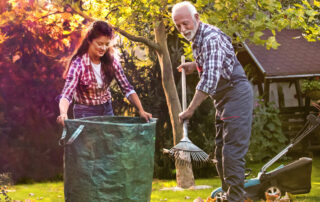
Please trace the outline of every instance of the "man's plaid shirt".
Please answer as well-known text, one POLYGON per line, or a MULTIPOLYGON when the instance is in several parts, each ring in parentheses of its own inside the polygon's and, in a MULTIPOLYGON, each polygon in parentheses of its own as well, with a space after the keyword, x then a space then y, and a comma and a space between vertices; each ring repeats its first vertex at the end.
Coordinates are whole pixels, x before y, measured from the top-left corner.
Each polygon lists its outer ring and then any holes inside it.
POLYGON ((197 85, 196 89, 202 91, 211 95, 215 94, 218 82, 221 76, 226 79, 229 80, 233 70, 233 66, 235 62, 235 55, 231 40, 230 38, 219 29, 217 27, 200 22, 197 32, 193 41, 192 47, 193 51, 193 55, 196 60, 198 70, 200 74, 200 80, 197 85))
MULTIPOLYGON (((101 72, 101 76, 104 83, 102 87, 98 86, 91 64, 90 59, 87 53, 82 56, 83 57, 78 57, 71 63, 66 79, 65 85, 59 98, 65 98, 71 103, 74 99, 75 103, 87 105, 98 105, 106 103, 107 101, 111 99, 111 95, 109 87, 110 83, 105 83, 105 76, 103 72, 101 72)), ((120 63, 117 59, 114 59, 113 66, 115 78, 120 87, 122 91, 127 97, 131 94, 135 92, 132 86, 127 79, 124 73, 120 63)))

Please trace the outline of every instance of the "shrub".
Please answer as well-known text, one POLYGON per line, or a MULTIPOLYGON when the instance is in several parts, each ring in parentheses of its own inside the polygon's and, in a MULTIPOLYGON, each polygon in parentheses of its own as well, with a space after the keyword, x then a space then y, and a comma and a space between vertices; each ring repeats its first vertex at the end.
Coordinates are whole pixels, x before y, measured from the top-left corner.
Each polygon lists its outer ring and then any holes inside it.
POLYGON ((10 202, 11 200, 7 194, 8 193, 7 189, 7 185, 8 186, 12 185, 12 181, 9 173, 3 173, 1 174, 0 172, 0 200, 1 202, 3 198, 3 201, 10 202))
POLYGON ((11 177, 11 174, 9 173, 4 173, 0 174, 0 186, 9 186, 13 184, 11 177))
POLYGON ((320 98, 320 82, 319 77, 315 77, 315 79, 307 80, 302 80, 301 85, 301 89, 303 93, 309 97, 314 100, 319 100, 320 98))
POLYGON ((283 133, 281 125, 281 121, 279 117, 279 109, 272 103, 264 103, 263 99, 259 98, 255 104, 253 120, 251 137, 249 151, 247 156, 249 161, 262 161, 275 155, 282 149, 284 148, 286 143, 287 139, 283 133))
POLYGON ((316 90, 320 90, 320 82, 319 77, 314 78, 316 79, 310 80, 302 80, 301 87, 302 92, 304 92, 316 90))

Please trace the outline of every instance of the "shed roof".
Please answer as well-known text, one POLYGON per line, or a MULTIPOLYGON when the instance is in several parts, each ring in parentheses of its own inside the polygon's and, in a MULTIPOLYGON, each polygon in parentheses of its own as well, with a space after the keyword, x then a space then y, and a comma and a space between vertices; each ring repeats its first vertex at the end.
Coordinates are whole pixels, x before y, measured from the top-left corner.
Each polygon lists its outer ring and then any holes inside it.
MULTIPOLYGON (((309 42, 304 38, 302 36, 302 32, 298 30, 285 30, 276 33, 276 39, 280 45, 276 50, 272 49, 268 50, 265 47, 252 44, 245 44, 245 47, 260 69, 267 79, 278 78, 299 78, 316 76, 320 76, 320 42, 309 42)), ((270 32, 265 32, 265 39, 273 34, 270 32)))

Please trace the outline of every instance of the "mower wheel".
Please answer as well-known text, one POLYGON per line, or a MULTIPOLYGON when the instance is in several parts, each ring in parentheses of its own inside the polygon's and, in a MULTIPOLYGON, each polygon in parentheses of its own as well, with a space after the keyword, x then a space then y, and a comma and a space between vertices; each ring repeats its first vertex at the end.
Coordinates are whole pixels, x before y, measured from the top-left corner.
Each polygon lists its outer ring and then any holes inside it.
POLYGON ((271 197, 274 196, 276 197, 272 200, 276 199, 280 199, 282 196, 282 192, 280 188, 276 186, 271 186, 266 189, 265 190, 265 198, 267 195, 271 197))
POLYGON ((222 200, 224 196, 223 192, 221 191, 219 191, 215 193, 213 197, 218 201, 222 201, 222 200))

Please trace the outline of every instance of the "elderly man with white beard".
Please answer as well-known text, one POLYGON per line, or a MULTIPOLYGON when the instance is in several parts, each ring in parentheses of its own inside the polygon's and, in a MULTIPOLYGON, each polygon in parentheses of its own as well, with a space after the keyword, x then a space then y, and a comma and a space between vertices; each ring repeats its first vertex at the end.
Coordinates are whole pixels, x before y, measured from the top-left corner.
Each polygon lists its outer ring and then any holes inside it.
POLYGON ((178 31, 188 40, 192 42, 192 48, 195 61, 186 63, 179 66, 177 70, 181 71, 183 67, 188 75, 198 69, 200 79, 196 87, 196 91, 193 99, 187 109, 179 114, 180 121, 186 120, 190 119, 196 109, 208 96, 212 98, 216 112, 216 119, 215 124, 216 128, 215 149, 215 157, 217 161, 216 167, 222 182, 222 188, 224 192, 224 201, 235 202, 233 201, 241 202, 245 200, 244 182, 245 168, 245 156, 248 150, 251 131, 251 127, 253 106, 253 94, 252 87, 247 78, 242 67, 235 54, 230 37, 214 26, 201 22, 196 9, 191 3, 185 1, 174 5, 172 9, 172 18, 178 31))

